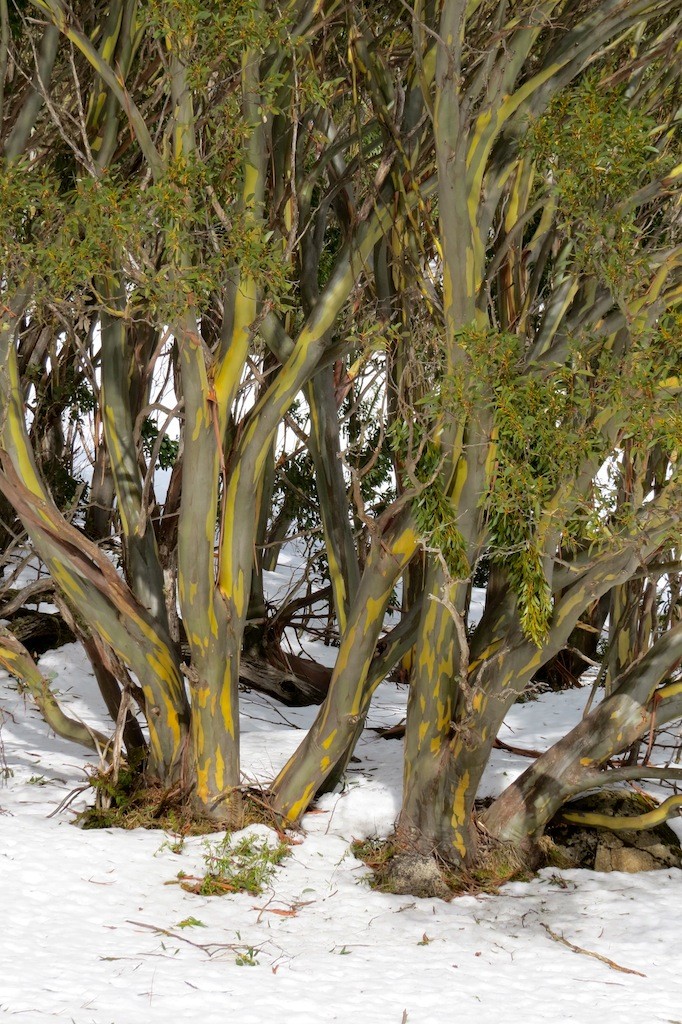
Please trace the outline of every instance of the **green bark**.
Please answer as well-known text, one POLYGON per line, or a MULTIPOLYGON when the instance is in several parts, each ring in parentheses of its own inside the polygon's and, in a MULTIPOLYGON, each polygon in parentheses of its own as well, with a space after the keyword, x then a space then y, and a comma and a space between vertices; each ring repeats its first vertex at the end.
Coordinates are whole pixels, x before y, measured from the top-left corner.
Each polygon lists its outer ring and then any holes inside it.
MULTIPOLYGON (((376 646, 394 585, 416 549, 417 538, 408 516, 403 514, 373 545, 340 645, 327 696, 305 739, 274 781, 270 793, 273 809, 290 822, 298 821, 322 785, 340 761, 349 756, 350 745, 366 715, 371 695, 368 681, 376 646)), ((373 689, 379 680, 375 674, 370 681, 373 689)))

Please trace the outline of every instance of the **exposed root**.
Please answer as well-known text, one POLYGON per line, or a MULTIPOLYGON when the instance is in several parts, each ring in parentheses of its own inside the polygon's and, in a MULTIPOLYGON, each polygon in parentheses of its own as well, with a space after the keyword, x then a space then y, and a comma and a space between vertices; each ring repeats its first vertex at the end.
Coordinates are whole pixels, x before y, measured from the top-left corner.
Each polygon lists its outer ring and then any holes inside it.
POLYGON ((592 869, 598 871, 616 871, 635 872, 682 866, 682 849, 675 833, 661 818, 663 805, 656 807, 645 795, 624 789, 610 790, 605 789, 574 801, 548 825, 545 835, 538 843, 545 865, 550 866, 592 869))

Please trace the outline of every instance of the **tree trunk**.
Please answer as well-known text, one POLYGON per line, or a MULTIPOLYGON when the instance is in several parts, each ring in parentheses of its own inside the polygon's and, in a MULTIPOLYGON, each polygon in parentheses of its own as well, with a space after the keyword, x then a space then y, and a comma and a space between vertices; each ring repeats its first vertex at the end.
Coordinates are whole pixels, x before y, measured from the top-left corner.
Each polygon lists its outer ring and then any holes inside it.
POLYGON ((482 823, 495 838, 522 848, 542 832, 545 826, 570 797, 587 789, 608 784, 611 772, 597 770, 612 757, 626 749, 652 727, 654 719, 659 726, 680 712, 679 683, 656 689, 682 658, 682 623, 658 641, 641 660, 628 668, 608 697, 561 740, 535 761, 482 815, 482 823))

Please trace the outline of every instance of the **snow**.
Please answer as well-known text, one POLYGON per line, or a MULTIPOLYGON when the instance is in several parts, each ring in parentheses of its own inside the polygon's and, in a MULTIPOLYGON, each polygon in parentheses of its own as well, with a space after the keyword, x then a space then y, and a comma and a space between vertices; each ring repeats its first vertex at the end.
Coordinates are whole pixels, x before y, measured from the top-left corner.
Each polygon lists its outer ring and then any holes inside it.
MULTIPOLYGON (((178 872, 204 874, 205 837, 189 838, 177 854, 163 832, 81 831, 72 825, 73 808, 83 806, 87 793, 61 811, 58 804, 85 781, 83 766, 97 759, 52 736, 4 673, 0 678, 1 734, 9 776, 0 790, 0 1020, 84 1024, 212 1024, 284 1021, 296 1024, 470 1024, 540 1024, 549 1020, 587 1024, 632 1020, 673 1024, 681 1019, 682 984, 676 954, 682 906, 682 871, 663 871, 637 875, 545 870, 529 884, 507 884, 497 896, 460 897, 450 903, 381 894, 368 888, 366 868, 350 853, 351 840, 388 833, 398 812, 401 784, 401 743, 364 732, 344 792, 326 796, 303 822, 303 834, 262 895, 197 896, 177 885, 178 872), (570 949, 561 938, 635 973, 570 949)), ((314 709, 285 709, 257 694, 246 693, 242 717, 245 778, 266 781, 284 763, 313 719, 314 709)), ((552 694, 512 709, 504 736, 518 746, 545 747, 580 717, 588 689, 552 694)), ((83 654, 75 644, 47 654, 41 662, 69 711, 93 725, 105 724, 103 708, 83 654)), ((392 725, 404 716, 406 688, 386 683, 378 689, 369 726, 392 725)), ((494 793, 525 767, 521 758, 497 750, 484 783, 494 793)))

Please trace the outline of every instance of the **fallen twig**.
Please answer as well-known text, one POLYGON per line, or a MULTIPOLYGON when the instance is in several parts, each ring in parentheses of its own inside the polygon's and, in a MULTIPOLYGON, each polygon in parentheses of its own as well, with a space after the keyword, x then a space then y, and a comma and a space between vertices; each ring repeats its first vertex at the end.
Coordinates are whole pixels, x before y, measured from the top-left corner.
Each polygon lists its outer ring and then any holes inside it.
POLYGON ((554 941, 561 943, 566 946, 574 952, 586 955, 594 958, 604 963, 611 968, 617 971, 642 977, 646 977, 644 973, 629 968, 623 967, 607 957, 596 952, 585 949, 572 943, 561 935, 557 934, 545 922, 540 922, 542 926, 554 941))
POLYGON ((197 943, 175 932, 162 927, 137 921, 127 920, 126 923, 140 928, 149 930, 157 934, 165 936, 188 944, 202 951, 210 958, 218 951, 227 949, 228 950, 238 952, 246 948, 245 944, 221 943, 215 943, 211 942, 203 944, 197 943))

